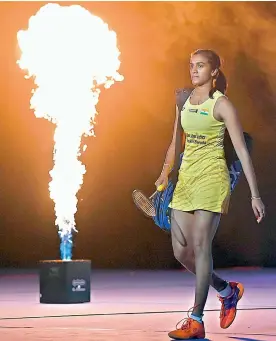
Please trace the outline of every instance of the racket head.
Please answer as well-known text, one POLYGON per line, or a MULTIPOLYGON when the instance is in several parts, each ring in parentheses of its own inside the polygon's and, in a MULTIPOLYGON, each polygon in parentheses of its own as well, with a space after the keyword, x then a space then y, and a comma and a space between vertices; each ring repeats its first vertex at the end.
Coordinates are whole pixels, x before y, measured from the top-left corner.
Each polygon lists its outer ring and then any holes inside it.
POLYGON ((140 190, 134 190, 132 193, 132 197, 135 204, 138 209, 146 216, 152 218, 156 216, 156 211, 153 203, 151 199, 150 199, 140 190))

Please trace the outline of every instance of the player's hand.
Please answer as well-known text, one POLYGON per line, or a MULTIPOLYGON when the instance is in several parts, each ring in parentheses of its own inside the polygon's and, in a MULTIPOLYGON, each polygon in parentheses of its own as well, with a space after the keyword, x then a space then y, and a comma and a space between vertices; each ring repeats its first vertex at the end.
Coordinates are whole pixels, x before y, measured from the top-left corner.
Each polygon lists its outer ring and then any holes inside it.
POLYGON ((158 179, 155 183, 155 185, 158 191, 162 191, 165 190, 165 189, 168 185, 168 175, 165 173, 161 173, 161 174, 158 179))
POLYGON ((258 223, 259 223, 264 219, 265 215, 265 207, 261 199, 258 199, 252 198, 252 208, 253 210, 258 223))

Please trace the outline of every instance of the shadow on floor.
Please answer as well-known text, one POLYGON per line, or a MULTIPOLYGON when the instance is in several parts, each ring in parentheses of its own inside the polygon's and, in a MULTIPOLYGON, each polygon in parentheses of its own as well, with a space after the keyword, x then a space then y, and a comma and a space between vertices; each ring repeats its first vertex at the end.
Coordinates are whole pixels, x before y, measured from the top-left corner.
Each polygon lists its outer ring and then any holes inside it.
POLYGON ((237 337, 229 337, 229 339, 232 339, 242 341, 265 341, 263 340, 257 339, 253 338, 255 339, 251 338, 237 337))

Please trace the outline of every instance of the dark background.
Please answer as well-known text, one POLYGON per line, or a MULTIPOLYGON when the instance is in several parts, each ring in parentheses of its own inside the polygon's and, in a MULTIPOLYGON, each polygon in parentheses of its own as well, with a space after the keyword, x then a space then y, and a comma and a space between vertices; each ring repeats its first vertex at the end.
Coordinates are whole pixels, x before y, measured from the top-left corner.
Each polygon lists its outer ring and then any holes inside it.
MULTIPOLYGON (((253 135, 255 144, 252 156, 262 197, 267 207, 267 217, 262 225, 257 225, 251 208, 250 193, 245 178, 240 182, 234 193, 229 214, 223 218, 214 243, 215 266, 276 266, 275 189, 275 148, 276 48, 275 39, 276 7, 274 2, 257 3, 225 2, 185 2, 181 3, 136 2, 82 2, 81 5, 103 19, 117 33, 122 62, 120 71, 126 79, 101 94, 98 109, 96 137, 87 138, 88 149, 81 158, 87 169, 83 185, 78 195, 79 201, 76 219, 79 232, 75 241, 74 258, 90 258, 94 267, 119 268, 168 268, 178 266, 173 257, 170 238, 137 210, 132 202, 131 193, 134 188, 140 188, 150 195, 154 190, 154 183, 160 173, 166 150, 170 141, 174 116, 174 89, 189 85, 188 65, 190 52, 198 48, 212 48, 220 54, 224 61, 223 69, 228 78, 229 88, 228 95, 238 109, 244 129, 253 135)), ((40 259, 59 259, 59 240, 54 222, 53 204, 48 193, 49 172, 53 166, 52 158, 54 125, 43 119, 37 119, 29 108, 32 82, 24 79, 24 74, 15 63, 19 58, 16 35, 18 30, 27 28, 28 20, 44 3, 0 2, 0 68, 1 73, 0 90, 1 129, 0 202, 0 259, 2 267, 16 266, 33 267, 40 259)))

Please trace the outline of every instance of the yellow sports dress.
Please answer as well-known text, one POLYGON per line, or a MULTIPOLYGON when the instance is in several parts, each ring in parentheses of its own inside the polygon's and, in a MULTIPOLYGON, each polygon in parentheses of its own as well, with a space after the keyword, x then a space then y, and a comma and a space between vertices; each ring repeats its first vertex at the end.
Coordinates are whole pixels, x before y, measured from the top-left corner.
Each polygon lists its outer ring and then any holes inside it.
POLYGON ((184 154, 179 171, 178 181, 174 191, 172 200, 169 206, 174 209, 185 211, 204 210, 221 213, 227 213, 230 199, 230 179, 224 153, 223 143, 225 128, 224 122, 220 122, 214 118, 213 114, 216 101, 223 95, 220 91, 216 91, 213 96, 200 105, 192 105, 189 97, 181 113, 181 124, 186 136, 184 154))

